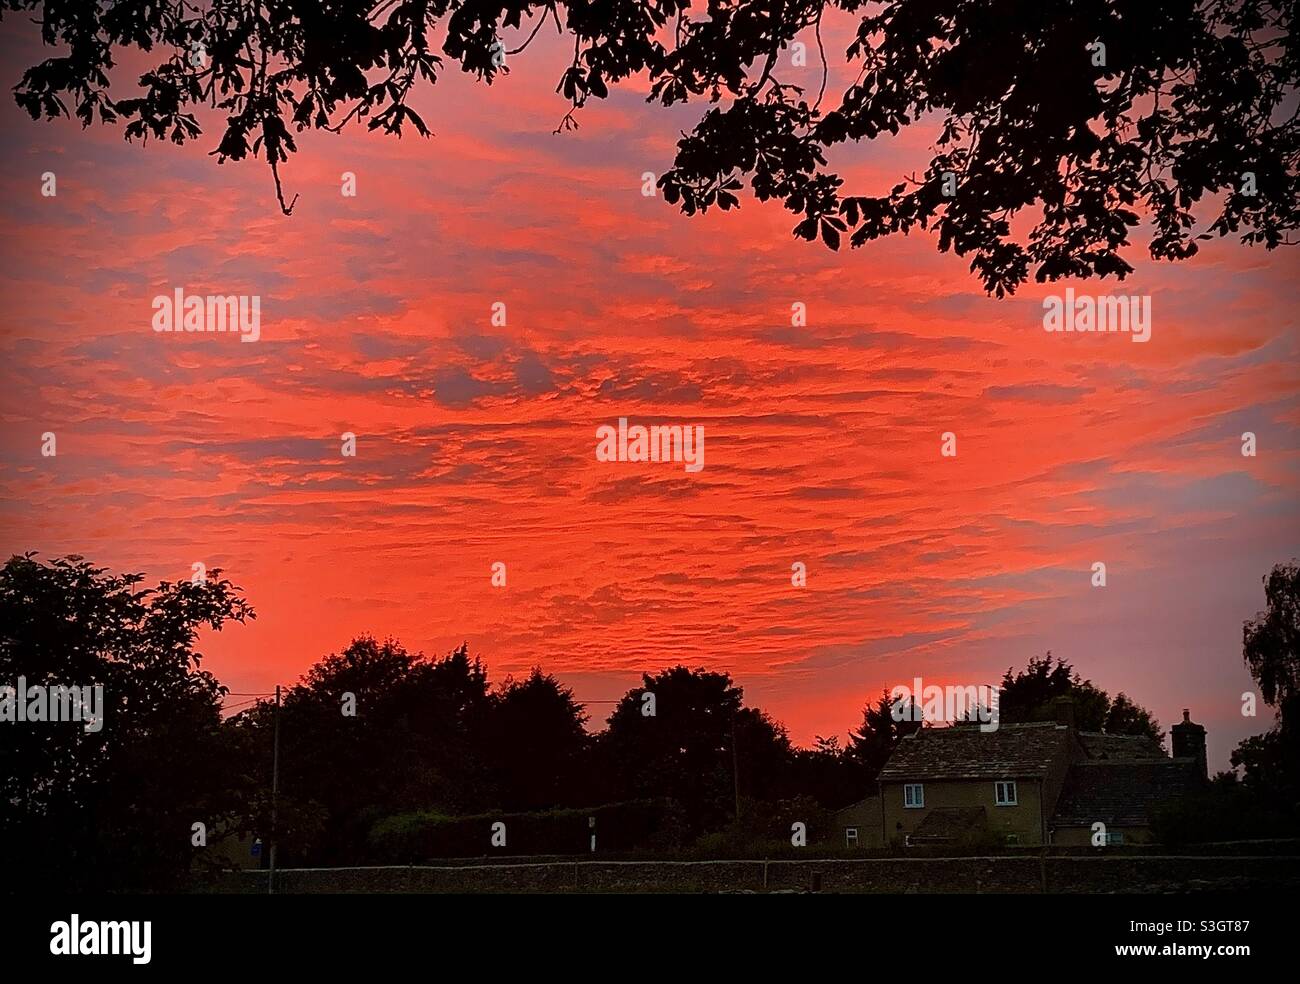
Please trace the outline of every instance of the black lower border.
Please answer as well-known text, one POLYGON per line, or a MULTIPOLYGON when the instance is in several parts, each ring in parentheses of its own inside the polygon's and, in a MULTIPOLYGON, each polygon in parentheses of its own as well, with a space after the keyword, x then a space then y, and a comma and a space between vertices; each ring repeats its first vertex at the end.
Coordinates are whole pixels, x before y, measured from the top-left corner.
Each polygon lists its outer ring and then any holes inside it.
POLYGON ((590 974, 607 962, 677 973, 774 966, 814 973, 845 962, 883 967, 890 960, 935 974, 960 976, 1028 958, 1071 969, 1205 965, 1219 972, 1281 958, 1289 901, 1260 895, 1062 896, 1022 895, 436 895, 23 897, 16 893, 1 932, 6 967, 29 966, 78 974, 112 967, 130 974, 199 970, 232 973, 242 970, 400 972, 415 962, 430 968, 529 973, 573 967, 590 974), (73 914, 83 939, 91 939, 107 922, 106 939, 121 938, 120 922, 138 923, 137 944, 143 944, 143 923, 149 923, 147 964, 130 954, 68 955, 50 952, 71 938, 73 914))

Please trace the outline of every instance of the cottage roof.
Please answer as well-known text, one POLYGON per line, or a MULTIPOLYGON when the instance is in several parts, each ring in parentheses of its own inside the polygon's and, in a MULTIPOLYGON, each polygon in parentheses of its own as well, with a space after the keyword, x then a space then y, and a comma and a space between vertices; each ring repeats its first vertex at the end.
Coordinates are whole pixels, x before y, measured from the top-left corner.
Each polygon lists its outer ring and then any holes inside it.
POLYGON ((1098 821, 1111 825, 1148 826, 1156 806, 1196 789, 1201 785, 1200 766, 1195 760, 1162 758, 1143 760, 1090 760, 1074 764, 1068 774, 1051 823, 1069 826, 1089 825, 1098 821))
POLYGON ((1079 731, 1078 736, 1090 759, 1120 759, 1124 760, 1165 758, 1164 750, 1158 742, 1146 736, 1132 736, 1079 731))
POLYGON ((1065 754, 1070 737, 1069 729, 1053 721, 1003 725, 994 731, 984 732, 976 725, 960 725, 943 728, 924 728, 901 740, 878 776, 881 781, 890 782, 937 780, 1027 778, 1044 777, 1065 754))
POLYGON ((975 807, 953 807, 937 808, 930 810, 922 822, 910 836, 910 840, 914 843, 951 841, 984 829, 987 825, 987 815, 983 806, 975 807))

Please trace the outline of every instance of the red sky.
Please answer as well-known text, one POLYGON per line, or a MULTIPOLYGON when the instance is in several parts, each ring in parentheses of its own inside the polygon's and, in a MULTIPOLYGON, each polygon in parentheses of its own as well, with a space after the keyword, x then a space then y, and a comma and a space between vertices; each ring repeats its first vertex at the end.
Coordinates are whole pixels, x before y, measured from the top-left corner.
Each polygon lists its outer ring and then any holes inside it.
MULTIPOLYGON (((415 103, 436 137, 306 134, 282 176, 298 208, 283 218, 263 162, 215 164, 216 126, 189 147, 126 145, 119 129, 31 123, 5 96, 3 291, 3 551, 71 552, 157 580, 189 577, 193 562, 224 568, 256 606, 258 620, 203 639, 208 666, 234 691, 267 690, 365 631, 439 654, 466 640, 497 680, 541 663, 588 700, 616 699, 640 674, 679 662, 727 671, 801 743, 856 727, 864 701, 896 682, 988 683, 1050 648, 1111 693, 1124 690, 1171 726, 1186 706, 1210 731, 1211 767, 1226 767, 1230 747, 1272 720, 1242 718, 1241 622, 1263 605, 1262 575, 1300 553, 1296 255, 1216 242, 1184 265, 1154 264, 1137 236, 1130 280, 1032 285, 999 302, 925 233, 836 254, 791 238, 791 214, 743 197, 741 211, 689 219, 640 191, 642 172, 661 172, 702 106, 657 110, 632 86, 582 111, 578 132, 552 135, 566 107, 554 89, 565 55, 541 41, 490 89, 450 71, 415 103), (174 290, 261 295, 262 340, 153 333, 151 299, 174 290), (1152 339, 1044 333, 1042 297, 1071 285, 1079 292, 1151 295, 1152 339), (678 464, 597 462, 595 429, 618 419, 704 425, 707 467, 690 475, 678 464), (58 197, 40 197, 43 171, 57 173, 58 197), (942 432, 957 434, 958 457, 939 456, 942 432), (339 195, 341 172, 357 174, 357 197, 339 195), (507 564, 508 587, 490 586, 492 562, 507 564), (44 431, 57 433, 57 458, 39 455, 44 431), (1240 455, 1245 430, 1258 434, 1258 457, 1240 455), (357 434, 357 457, 340 456, 342 432, 357 434), (1107 563, 1107 587, 1090 586, 1093 562, 1107 563), (794 561, 808 565, 807 588, 790 585, 794 561), (808 326, 791 326, 791 303, 807 304, 808 326), (492 302, 507 304, 507 327, 490 325, 492 302)), ((852 189, 876 194, 926 165, 929 130, 837 154, 852 189)), ((7 19, 1 49, 9 86, 33 51, 7 19)))

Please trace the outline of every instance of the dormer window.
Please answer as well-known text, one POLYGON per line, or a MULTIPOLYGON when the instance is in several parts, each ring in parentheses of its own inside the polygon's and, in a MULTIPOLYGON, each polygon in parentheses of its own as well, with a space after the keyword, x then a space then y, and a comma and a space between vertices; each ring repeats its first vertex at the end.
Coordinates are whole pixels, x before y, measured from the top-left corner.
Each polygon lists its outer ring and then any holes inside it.
POLYGON ((1017 790, 1015 781, 1008 780, 995 782, 995 802, 997 806, 1018 806, 1017 790))

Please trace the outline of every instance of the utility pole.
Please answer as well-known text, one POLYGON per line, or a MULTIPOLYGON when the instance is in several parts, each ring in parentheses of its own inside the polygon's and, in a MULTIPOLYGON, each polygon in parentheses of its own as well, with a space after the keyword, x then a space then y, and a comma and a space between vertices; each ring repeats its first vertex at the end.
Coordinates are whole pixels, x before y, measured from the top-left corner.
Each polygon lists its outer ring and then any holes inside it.
POLYGON ((737 825, 739 825, 740 815, 740 792, 738 772, 738 765, 736 716, 733 716, 732 727, 733 784, 734 786, 735 816, 737 825))
POLYGON ((278 776, 279 772, 279 751, 281 688, 278 684, 275 690, 275 704, 273 736, 273 771, 269 863, 268 894, 274 894, 274 882, 276 867, 278 776))

